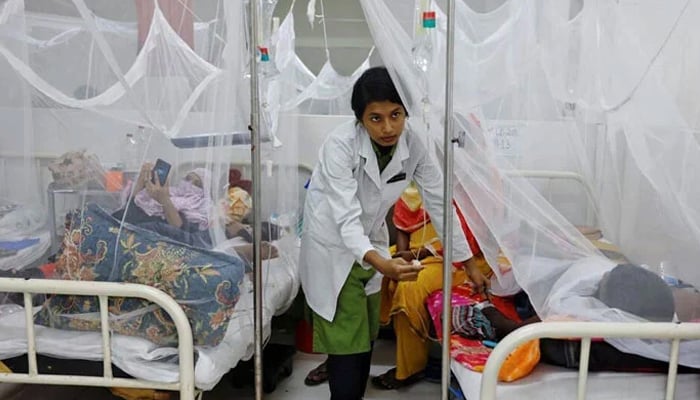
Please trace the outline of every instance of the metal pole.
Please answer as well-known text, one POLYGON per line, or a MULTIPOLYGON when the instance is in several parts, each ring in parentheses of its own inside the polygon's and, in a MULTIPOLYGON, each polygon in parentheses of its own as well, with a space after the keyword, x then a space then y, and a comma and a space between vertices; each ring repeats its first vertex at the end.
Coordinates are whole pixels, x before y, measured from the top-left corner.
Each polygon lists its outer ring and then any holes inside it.
POLYGON ((452 241, 453 219, 452 205, 453 191, 453 164, 454 160, 453 137, 453 128, 454 124, 453 113, 454 48, 455 24, 454 17, 456 8, 454 0, 448 0, 447 28, 445 107, 444 156, 443 169, 444 173, 443 226, 443 300, 442 359, 441 400, 448 400, 449 396, 450 372, 451 295, 452 273, 452 241))
POLYGON ((257 51, 260 40, 258 29, 261 24, 258 0, 250 0, 249 4, 250 26, 249 42, 250 60, 251 104, 251 150, 252 172, 253 210, 253 240, 254 284, 254 360, 255 400, 263 399, 263 380, 262 373, 263 367, 262 348, 263 340, 262 311, 263 291, 260 250, 261 234, 261 187, 260 124, 259 88, 257 62, 257 51))

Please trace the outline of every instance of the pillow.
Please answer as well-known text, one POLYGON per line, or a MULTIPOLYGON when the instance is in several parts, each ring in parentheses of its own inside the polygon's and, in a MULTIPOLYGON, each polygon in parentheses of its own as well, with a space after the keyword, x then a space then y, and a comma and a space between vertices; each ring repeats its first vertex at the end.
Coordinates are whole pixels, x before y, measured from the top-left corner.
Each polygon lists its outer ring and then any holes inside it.
MULTIPOLYGON (((196 345, 216 345, 222 340, 240 294, 239 287, 244 277, 244 262, 238 257, 184 245, 156 233, 116 220, 94 204, 69 214, 61 252, 56 267, 56 278, 73 280, 123 282, 145 284, 162 290, 180 304, 189 320, 196 345)), ((174 345, 178 342, 175 325, 163 310, 146 300, 133 298, 109 298, 109 312, 113 316, 110 325, 114 333, 142 337, 161 345, 174 345)), ((55 295, 49 298, 35 318, 38 324, 60 329, 100 330, 98 298, 89 296, 55 295)))

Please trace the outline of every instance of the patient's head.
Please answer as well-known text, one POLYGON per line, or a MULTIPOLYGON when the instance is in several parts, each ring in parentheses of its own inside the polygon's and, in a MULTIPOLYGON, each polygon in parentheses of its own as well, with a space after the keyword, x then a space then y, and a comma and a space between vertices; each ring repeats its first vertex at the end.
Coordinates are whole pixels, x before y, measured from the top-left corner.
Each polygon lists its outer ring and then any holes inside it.
POLYGON ((202 168, 197 168, 188 172, 184 179, 186 181, 201 189, 204 189, 204 182, 208 177, 208 173, 206 169, 202 168))
POLYGON ((672 321, 674 313, 674 300, 670 287, 657 275, 641 267, 630 264, 622 264, 617 266, 603 276, 600 282, 597 294, 597 298, 610 307, 619 309, 641 317, 650 321, 665 322, 672 321))

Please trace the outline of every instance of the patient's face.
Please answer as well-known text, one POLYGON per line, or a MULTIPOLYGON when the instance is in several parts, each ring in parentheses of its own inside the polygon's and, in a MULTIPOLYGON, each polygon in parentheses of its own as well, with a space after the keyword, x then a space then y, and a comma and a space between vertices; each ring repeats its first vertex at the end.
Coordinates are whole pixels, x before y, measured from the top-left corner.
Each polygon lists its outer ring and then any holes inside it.
POLYGON ((185 176, 185 180, 202 189, 203 189, 203 184, 202 180, 200 176, 194 172, 190 172, 185 176))

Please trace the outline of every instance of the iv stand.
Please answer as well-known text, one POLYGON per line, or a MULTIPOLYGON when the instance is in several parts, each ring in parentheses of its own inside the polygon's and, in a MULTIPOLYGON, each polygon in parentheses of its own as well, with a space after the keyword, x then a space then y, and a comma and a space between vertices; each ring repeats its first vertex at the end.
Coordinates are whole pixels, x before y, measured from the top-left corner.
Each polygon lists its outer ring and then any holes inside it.
POLYGON ((453 214, 452 209, 453 187, 453 166, 454 158, 453 137, 452 133, 454 125, 453 112, 454 47, 455 25, 454 16, 456 11, 455 0, 448 0, 447 23, 446 69, 445 96, 445 110, 444 153, 443 169, 444 173, 443 226, 443 296, 442 353, 441 400, 449 400, 450 370, 451 302, 452 270, 453 214))
POLYGON ((261 153, 259 87, 257 57, 257 51, 260 40, 258 27, 261 26, 259 4, 258 0, 249 0, 249 13, 250 19, 248 43, 250 54, 251 112, 251 150, 252 172, 253 210, 253 250, 254 272, 254 368, 255 400, 262 400, 263 396, 263 359, 262 346, 263 342, 262 311, 263 294, 261 256, 261 233, 262 227, 261 220, 262 216, 261 209, 261 153))

